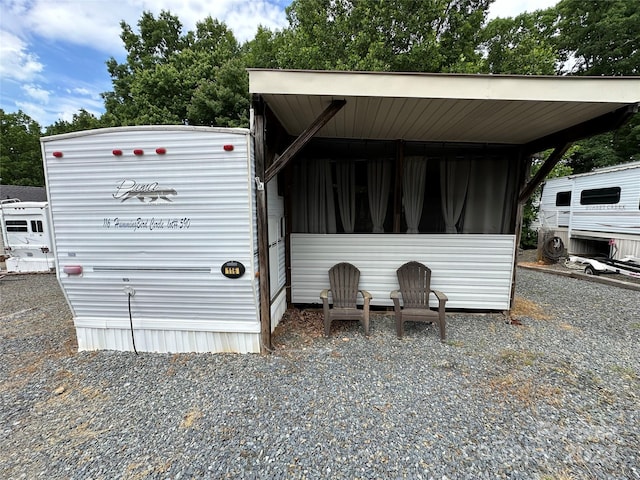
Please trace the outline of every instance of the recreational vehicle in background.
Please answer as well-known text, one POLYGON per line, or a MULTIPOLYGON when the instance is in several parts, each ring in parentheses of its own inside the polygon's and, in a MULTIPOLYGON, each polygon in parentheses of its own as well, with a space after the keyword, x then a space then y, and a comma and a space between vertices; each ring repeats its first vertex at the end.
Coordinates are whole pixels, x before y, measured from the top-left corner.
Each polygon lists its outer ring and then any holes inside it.
MULTIPOLYGON (((260 305, 255 204, 252 139, 249 130, 178 126, 109 128, 42 138, 42 147, 53 229, 58 278, 73 313, 80 350, 105 349, 168 352, 260 352, 260 305)), ((286 309, 284 286, 284 260, 280 261, 284 246, 281 235, 282 202, 274 179, 269 205, 271 276, 271 312, 273 329, 286 309)))
POLYGON ((55 266, 53 248, 49 225, 48 202, 23 202, 16 199, 8 199, 0 201, 0 221, 6 268, 7 272, 18 273, 51 272, 55 266))
POLYGON ((551 179, 544 182, 539 211, 539 222, 541 228, 554 231, 554 235, 562 239, 569 253, 575 255, 596 255, 620 258, 629 256, 640 257, 640 161, 599 169, 586 173, 551 179))

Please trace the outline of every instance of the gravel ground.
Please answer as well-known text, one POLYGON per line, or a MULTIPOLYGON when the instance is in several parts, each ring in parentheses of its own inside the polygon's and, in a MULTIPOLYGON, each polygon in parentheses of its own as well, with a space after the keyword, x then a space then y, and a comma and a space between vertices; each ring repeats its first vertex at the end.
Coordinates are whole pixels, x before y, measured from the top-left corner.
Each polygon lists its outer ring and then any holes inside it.
POLYGON ((434 326, 409 324, 404 340, 396 339, 391 315, 381 312, 373 316, 371 337, 365 338, 357 324, 340 321, 328 341, 320 335, 319 312, 291 312, 278 330, 273 355, 195 354, 166 355, 76 351, 72 318, 52 274, 9 276, 0 279, 0 350, 1 354, 0 478, 94 479, 201 478, 301 478, 640 479, 638 446, 640 442, 640 292, 518 268, 518 298, 510 320, 500 314, 448 313, 448 343, 440 344, 434 326))

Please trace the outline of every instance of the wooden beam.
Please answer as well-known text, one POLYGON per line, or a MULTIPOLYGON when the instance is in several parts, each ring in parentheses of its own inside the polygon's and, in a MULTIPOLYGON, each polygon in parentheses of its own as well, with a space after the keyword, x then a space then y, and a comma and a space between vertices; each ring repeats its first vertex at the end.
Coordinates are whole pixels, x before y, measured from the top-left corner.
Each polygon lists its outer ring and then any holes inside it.
POLYGON ((557 132, 535 140, 523 146, 525 153, 532 154, 561 145, 574 142, 591 136, 617 129, 630 119, 634 114, 638 112, 638 104, 621 107, 616 110, 557 132))
POLYGON ((289 162, 313 137, 320 129, 344 107, 346 100, 333 100, 330 104, 307 129, 298 136, 293 142, 274 162, 266 171, 264 182, 267 182, 281 171, 289 162))
POLYGON ((268 230, 268 218, 266 194, 267 183, 264 179, 265 175, 265 125, 263 108, 254 108, 254 144, 255 158, 257 225, 258 247, 259 280, 260 313, 261 335, 260 349, 262 354, 268 353, 272 350, 271 333, 271 309, 269 259, 268 230))
POLYGON ((396 155, 394 189, 393 223, 393 233, 400 233, 402 214, 402 194, 404 158, 404 142, 401 140, 396 140, 396 155))
POLYGON ((534 176, 522 189, 519 196, 518 201, 521 204, 525 202, 555 166, 559 162, 570 146, 570 141, 560 146, 556 147, 549 157, 534 176))

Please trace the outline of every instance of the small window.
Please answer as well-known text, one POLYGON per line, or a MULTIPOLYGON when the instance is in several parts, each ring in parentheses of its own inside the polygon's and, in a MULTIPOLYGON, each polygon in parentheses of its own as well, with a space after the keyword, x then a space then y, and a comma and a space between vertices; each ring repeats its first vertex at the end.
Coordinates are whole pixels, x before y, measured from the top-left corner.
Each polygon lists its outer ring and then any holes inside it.
POLYGON ((7 232, 28 232, 27 224, 27 220, 7 220, 6 222, 6 226, 7 232))
POLYGON ((571 202, 571 191, 561 191, 556 194, 556 206, 570 206, 571 202))
POLYGON ((43 222, 39 220, 31 220, 31 231, 34 233, 43 233, 43 222))
POLYGON ((619 203, 620 199, 621 189, 620 187, 609 187, 605 188, 584 190, 581 192, 580 205, 613 204, 619 203))

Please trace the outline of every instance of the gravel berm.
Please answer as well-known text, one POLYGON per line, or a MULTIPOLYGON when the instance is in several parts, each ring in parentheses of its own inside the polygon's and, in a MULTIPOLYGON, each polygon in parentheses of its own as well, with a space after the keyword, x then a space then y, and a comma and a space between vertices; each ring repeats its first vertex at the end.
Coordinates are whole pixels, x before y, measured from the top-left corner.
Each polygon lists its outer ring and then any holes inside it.
POLYGON ((397 479, 640 479, 640 292, 518 268, 517 303, 509 318, 500 313, 448 313, 448 342, 440 343, 434 325, 408 324, 405 339, 397 340, 391 312, 378 312, 373 316, 371 337, 365 338, 358 323, 338 322, 330 339, 322 338, 319 311, 290 311, 274 337, 275 351, 269 355, 215 354, 139 354, 106 351, 77 353, 71 316, 53 274, 13 275, 0 279, 1 308, 0 365, 2 408, 0 416, 0 479, 29 479, 300 478, 397 479))

